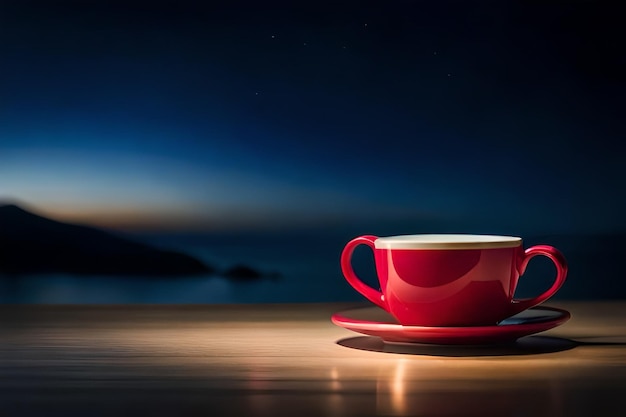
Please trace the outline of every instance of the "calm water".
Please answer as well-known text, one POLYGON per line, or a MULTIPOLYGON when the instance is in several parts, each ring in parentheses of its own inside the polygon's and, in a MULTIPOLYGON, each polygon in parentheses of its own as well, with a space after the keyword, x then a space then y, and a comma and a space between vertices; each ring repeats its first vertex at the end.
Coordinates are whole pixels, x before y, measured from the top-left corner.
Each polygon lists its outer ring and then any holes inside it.
POLYGON ((279 279, 261 279, 250 282, 235 282, 218 275, 168 278, 145 278, 96 276, 88 277, 65 275, 47 275, 24 277, 17 279, 0 279, 0 303, 245 303, 268 302, 302 302, 359 300, 359 296, 343 280, 339 267, 337 248, 328 247, 319 241, 306 244, 295 244, 295 238, 249 238, 233 237, 225 238, 213 237, 181 236, 175 237, 152 237, 144 240, 161 247, 173 249, 190 254, 221 270, 241 263, 266 273, 277 272, 281 275, 279 279))
MULTIPOLYGON (((364 300, 343 279, 339 266, 339 255, 347 237, 333 239, 295 236, 252 237, 232 236, 150 236, 142 239, 158 246, 188 253, 219 269, 224 269, 239 264, 245 264, 264 272, 279 272, 282 277, 276 280, 264 279, 252 282, 233 282, 218 275, 162 279, 122 277, 81 277, 66 275, 52 275, 23 277, 19 279, 0 279, 0 303, 259 303, 349 301, 364 300)), ((556 297, 561 299, 610 298, 626 298, 626 278, 620 263, 624 248, 616 248, 615 243, 599 240, 593 245, 586 239, 557 238, 546 242, 552 243, 564 252, 570 264, 569 279, 556 297)), ((525 297, 537 294, 550 285, 555 270, 547 259, 535 258, 530 264, 525 275, 521 280, 517 295, 525 297)), ((373 258, 369 249, 362 247, 355 252, 355 270, 367 282, 376 287, 373 258)))

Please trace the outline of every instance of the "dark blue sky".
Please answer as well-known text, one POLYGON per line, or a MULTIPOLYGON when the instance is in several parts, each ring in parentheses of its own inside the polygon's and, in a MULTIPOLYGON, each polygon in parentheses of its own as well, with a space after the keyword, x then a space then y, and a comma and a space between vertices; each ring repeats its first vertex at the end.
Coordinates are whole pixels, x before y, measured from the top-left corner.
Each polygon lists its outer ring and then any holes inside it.
POLYGON ((370 230, 381 224, 404 225, 406 233, 418 233, 425 224, 458 231, 537 232, 626 231, 626 203, 624 162, 626 131, 623 110, 626 94, 626 32, 617 6, 598 2, 406 1, 312 2, 6 1, 0 3, 0 198, 13 199, 60 218, 122 228, 230 230, 317 227, 351 224, 370 230))

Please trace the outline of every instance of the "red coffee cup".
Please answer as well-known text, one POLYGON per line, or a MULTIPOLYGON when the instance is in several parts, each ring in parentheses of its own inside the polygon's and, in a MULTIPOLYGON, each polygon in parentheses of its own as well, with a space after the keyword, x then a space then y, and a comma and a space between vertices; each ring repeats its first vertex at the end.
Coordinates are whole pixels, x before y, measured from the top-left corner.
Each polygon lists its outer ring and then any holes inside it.
POLYGON ((564 256, 553 246, 539 245, 523 250, 522 238, 507 236, 448 234, 430 234, 426 235, 406 235, 381 238, 369 235, 355 238, 346 245, 341 256, 341 267, 346 280, 362 295, 391 314, 403 325, 432 326, 473 326, 494 325, 504 319, 543 302, 555 294, 565 281, 567 273, 567 266, 564 256), (523 274, 530 259, 538 254, 548 257, 556 266, 556 279, 549 289, 537 297, 526 299, 513 299, 519 278, 523 274), (362 244, 371 247, 374 252, 376 268, 381 291, 372 288, 357 277, 352 268, 351 259, 355 247, 362 244))

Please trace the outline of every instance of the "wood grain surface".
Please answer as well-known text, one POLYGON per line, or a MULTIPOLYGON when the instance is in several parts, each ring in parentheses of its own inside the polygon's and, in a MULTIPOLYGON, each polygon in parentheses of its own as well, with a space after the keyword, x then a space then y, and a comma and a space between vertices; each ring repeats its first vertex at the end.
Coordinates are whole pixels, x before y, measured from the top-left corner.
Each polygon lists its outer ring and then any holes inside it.
POLYGON ((567 324, 509 345, 485 347, 395 346, 333 326, 328 319, 333 312, 355 306, 351 304, 157 306, 0 306, 0 416, 49 415, 139 415, 342 416, 346 415, 491 416, 573 416, 624 415, 626 411, 626 302, 572 302, 549 304, 570 310, 573 317, 567 324))

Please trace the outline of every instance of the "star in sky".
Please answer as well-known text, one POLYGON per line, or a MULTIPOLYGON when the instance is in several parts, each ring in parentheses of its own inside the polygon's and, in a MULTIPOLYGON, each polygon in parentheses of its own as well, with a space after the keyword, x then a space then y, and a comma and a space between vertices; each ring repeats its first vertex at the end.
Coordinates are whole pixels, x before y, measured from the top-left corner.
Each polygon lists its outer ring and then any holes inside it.
POLYGON ((574 2, 567 10, 524 2, 499 2, 488 6, 480 2, 386 2, 363 0, 358 7, 340 1, 329 7, 316 2, 300 3, 278 11, 256 1, 241 9, 230 2, 189 2, 173 8, 168 2, 150 2, 151 14, 127 5, 142 2, 88 2, 79 9, 71 2, 54 2, 38 14, 32 2, 3 2, 0 22, 2 60, 0 128, 0 198, 3 194, 47 207, 64 204, 81 207, 115 201, 189 215, 182 209, 189 206, 226 220, 263 212, 278 219, 286 209, 295 217, 303 213, 326 210, 327 215, 349 223, 367 205, 373 223, 400 216, 383 216, 387 209, 454 217, 561 227, 611 227, 625 222, 626 200, 620 139, 626 136, 621 109, 624 98, 624 62, 609 53, 606 38, 623 44, 624 25, 608 7, 574 2), (125 175, 118 168, 123 157, 128 157, 125 175))

